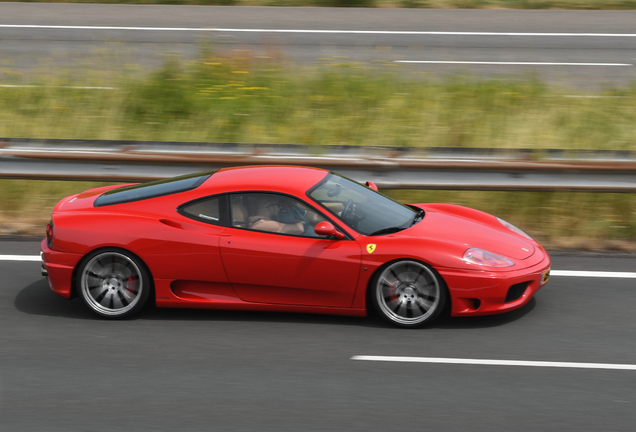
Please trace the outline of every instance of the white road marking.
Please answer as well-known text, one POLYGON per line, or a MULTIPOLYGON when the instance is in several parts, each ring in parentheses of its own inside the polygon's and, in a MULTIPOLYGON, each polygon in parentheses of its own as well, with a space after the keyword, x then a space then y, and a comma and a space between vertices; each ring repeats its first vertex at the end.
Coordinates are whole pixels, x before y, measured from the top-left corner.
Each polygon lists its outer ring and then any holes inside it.
POLYGON ((226 32, 249 33, 296 33, 319 34, 366 34, 389 35, 440 35, 463 36, 524 36, 557 37, 636 37, 636 34, 628 33, 545 33, 497 32, 465 32, 443 31, 419 31, 363 30, 293 29, 260 29, 238 28, 198 28, 176 27, 144 27, 112 26, 88 26, 66 25, 32 25, 0 24, 0 28, 8 28, 57 29, 80 30, 123 30, 146 31, 170 31, 193 32, 226 32))
POLYGON ((23 255, 0 255, 0 261, 41 261, 41 259, 39 255, 35 256, 23 255))
POLYGON ((526 361, 504 360, 480 359, 445 358, 423 357, 380 356, 374 356, 359 355, 351 357, 351 360, 390 362, 427 363, 442 364, 480 365, 499 366, 514 366, 537 367, 569 368, 590 369, 629 370, 636 370, 636 365, 628 364, 587 363, 569 362, 526 361))
POLYGON ((614 272, 592 271, 581 271, 559 270, 551 270, 550 276, 580 277, 608 278, 621 278, 636 279, 636 273, 632 272, 614 272))
MULTIPOLYGON (((576 277, 612 278, 619 278, 636 279, 636 272, 614 272, 592 271, 582 271, 560 270, 551 270, 550 273, 551 278, 555 276, 576 277)), ((40 256, 34 255, 0 255, 0 261, 39 261, 41 260, 40 256)))
POLYGON ((66 89, 85 90, 115 90, 115 87, 92 87, 70 86, 42 86, 30 85, 4 84, 0 84, 0 87, 11 88, 62 88, 66 89))
POLYGON ((593 95, 564 95, 561 97, 568 98, 587 98, 591 99, 602 98, 625 99, 629 99, 629 97, 627 96, 613 96, 593 95))
POLYGON ((546 66, 633 66, 633 64, 611 63, 569 63, 547 62, 500 62, 478 61, 428 61, 406 60, 398 60, 394 63, 424 64, 460 64, 483 65, 523 65, 546 66))
POLYGON ((91 90, 95 89, 102 90, 113 90, 117 88, 112 87, 102 87, 80 86, 49 86, 27 85, 14 85, 2 84, 0 87, 7 88, 51 88, 74 89, 86 89, 91 90))

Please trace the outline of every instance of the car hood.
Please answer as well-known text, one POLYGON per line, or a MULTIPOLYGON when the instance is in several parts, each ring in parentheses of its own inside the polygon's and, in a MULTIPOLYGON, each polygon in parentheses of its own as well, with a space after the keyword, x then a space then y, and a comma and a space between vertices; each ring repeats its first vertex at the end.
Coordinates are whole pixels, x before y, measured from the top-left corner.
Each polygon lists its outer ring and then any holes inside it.
POLYGON ((433 239, 465 245, 466 249, 473 247, 489 251, 500 255, 518 260, 528 259, 535 251, 535 247, 532 241, 521 236, 505 228, 494 216, 475 210, 460 206, 431 204, 433 205, 416 205, 425 210, 426 214, 423 220, 400 234, 433 239))

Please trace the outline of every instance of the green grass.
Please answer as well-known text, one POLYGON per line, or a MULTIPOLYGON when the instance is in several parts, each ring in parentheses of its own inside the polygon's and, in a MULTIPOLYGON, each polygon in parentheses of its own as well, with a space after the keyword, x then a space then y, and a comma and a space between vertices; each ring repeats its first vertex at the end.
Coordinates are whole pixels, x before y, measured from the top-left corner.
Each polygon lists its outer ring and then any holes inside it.
MULTIPOLYGON (((215 5, 257 6, 316 7, 369 7, 392 8, 453 8, 476 9, 490 8, 505 9, 559 9, 582 10, 615 10, 636 9, 636 0, 102 0, 97 3, 110 4, 130 4, 215 5)), ((96 3, 94 0, 56 0, 41 2, 54 3, 58 2, 71 3, 96 3)))
MULTIPOLYGON (((161 70, 145 73, 133 68, 119 72, 88 72, 79 79, 68 74, 33 76, 23 76, 9 70, 0 70, 0 83, 38 85, 30 88, 0 88, 0 136, 33 138, 98 139, 303 144, 317 147, 332 145, 435 146, 636 150, 636 85, 587 93, 552 87, 532 77, 489 79, 462 77, 435 79, 389 63, 367 64, 340 64, 334 59, 307 68, 281 61, 262 61, 246 51, 218 54, 209 49, 197 61, 186 63, 171 58, 161 70), (77 85, 110 86, 115 90, 86 90, 63 88, 77 85)), ((631 194, 410 191, 389 191, 398 200, 414 202, 451 202, 477 208, 509 220, 551 247, 598 247, 633 248, 636 243, 636 201, 631 194)), ((0 180, 0 233, 42 233, 54 204, 63 197, 97 185, 89 183, 0 180)))
POLYGON ((233 57, 204 54, 198 62, 184 63, 173 58, 160 70, 146 74, 135 72, 95 76, 80 84, 113 86, 116 90, 85 90, 61 88, 70 85, 80 85, 75 77, 57 77, 27 78, 0 71, 0 83, 39 84, 38 88, 0 88, 0 136, 19 137, 187 141, 290 143, 310 145, 449 146, 461 147, 522 148, 636 149, 636 85, 584 94, 551 87, 531 77, 492 79, 457 77, 446 79, 433 78, 390 63, 364 64, 339 64, 335 61, 325 61, 320 65, 305 68, 288 63, 258 60, 248 52, 233 53, 233 57), (572 94, 593 97, 571 98, 572 94))

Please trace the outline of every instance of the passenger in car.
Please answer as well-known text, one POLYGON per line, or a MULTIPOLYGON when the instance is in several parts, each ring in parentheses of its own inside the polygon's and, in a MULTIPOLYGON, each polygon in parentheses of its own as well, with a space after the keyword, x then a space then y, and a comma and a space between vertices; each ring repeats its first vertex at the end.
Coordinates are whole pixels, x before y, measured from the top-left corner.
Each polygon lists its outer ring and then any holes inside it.
POLYGON ((255 198, 256 214, 249 217, 249 228, 257 230, 280 233, 301 234, 305 233, 305 223, 301 221, 297 221, 293 223, 283 223, 275 220, 280 211, 281 205, 278 197, 271 195, 264 195, 255 198))

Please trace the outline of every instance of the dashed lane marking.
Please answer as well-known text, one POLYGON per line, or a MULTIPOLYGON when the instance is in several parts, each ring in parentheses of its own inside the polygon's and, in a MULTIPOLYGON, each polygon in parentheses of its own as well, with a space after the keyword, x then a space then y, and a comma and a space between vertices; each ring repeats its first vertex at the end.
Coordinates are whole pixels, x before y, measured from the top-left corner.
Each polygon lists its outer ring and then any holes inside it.
POLYGON ((0 84, 0 88, 50 88, 71 89, 94 90, 115 90, 115 87, 106 87, 84 86, 50 86, 28 85, 18 85, 0 84))
POLYGON ((126 26, 91 26, 69 25, 38 25, 0 24, 0 28, 31 29, 56 29, 79 30, 123 30, 146 31, 170 31, 193 32, 224 32, 247 33, 295 33, 318 34, 366 34, 389 35, 420 35, 463 36, 524 36, 547 37, 636 37, 635 33, 565 33, 499 32, 471 32, 449 31, 418 31, 362 30, 316 29, 263 29, 241 28, 199 28, 177 27, 148 27, 126 26))
POLYGON ((636 370, 636 365, 630 364, 587 363, 571 362, 528 361, 514 360, 474 359, 454 358, 416 357, 392 356, 379 356, 357 355, 350 358, 353 360, 366 361, 389 362, 424 363, 443 364, 474 365, 497 366, 514 366, 537 367, 564 368, 593 369, 618 370, 636 370))
POLYGON ((621 66, 633 66, 633 64, 615 63, 588 63, 544 62, 517 62, 485 61, 430 61, 408 60, 397 60, 393 63, 414 64, 460 64, 471 65, 510 65, 517 66, 521 65, 544 66, 584 66, 588 67, 593 66, 602 66, 606 67, 621 66))
POLYGON ((550 276, 577 277, 607 278, 623 278, 632 279, 636 278, 636 273, 632 272, 616 272, 594 271, 581 271, 559 270, 551 270, 550 276))
POLYGON ((29 255, 0 255, 0 261, 41 261, 41 259, 39 255, 35 256, 29 255))

